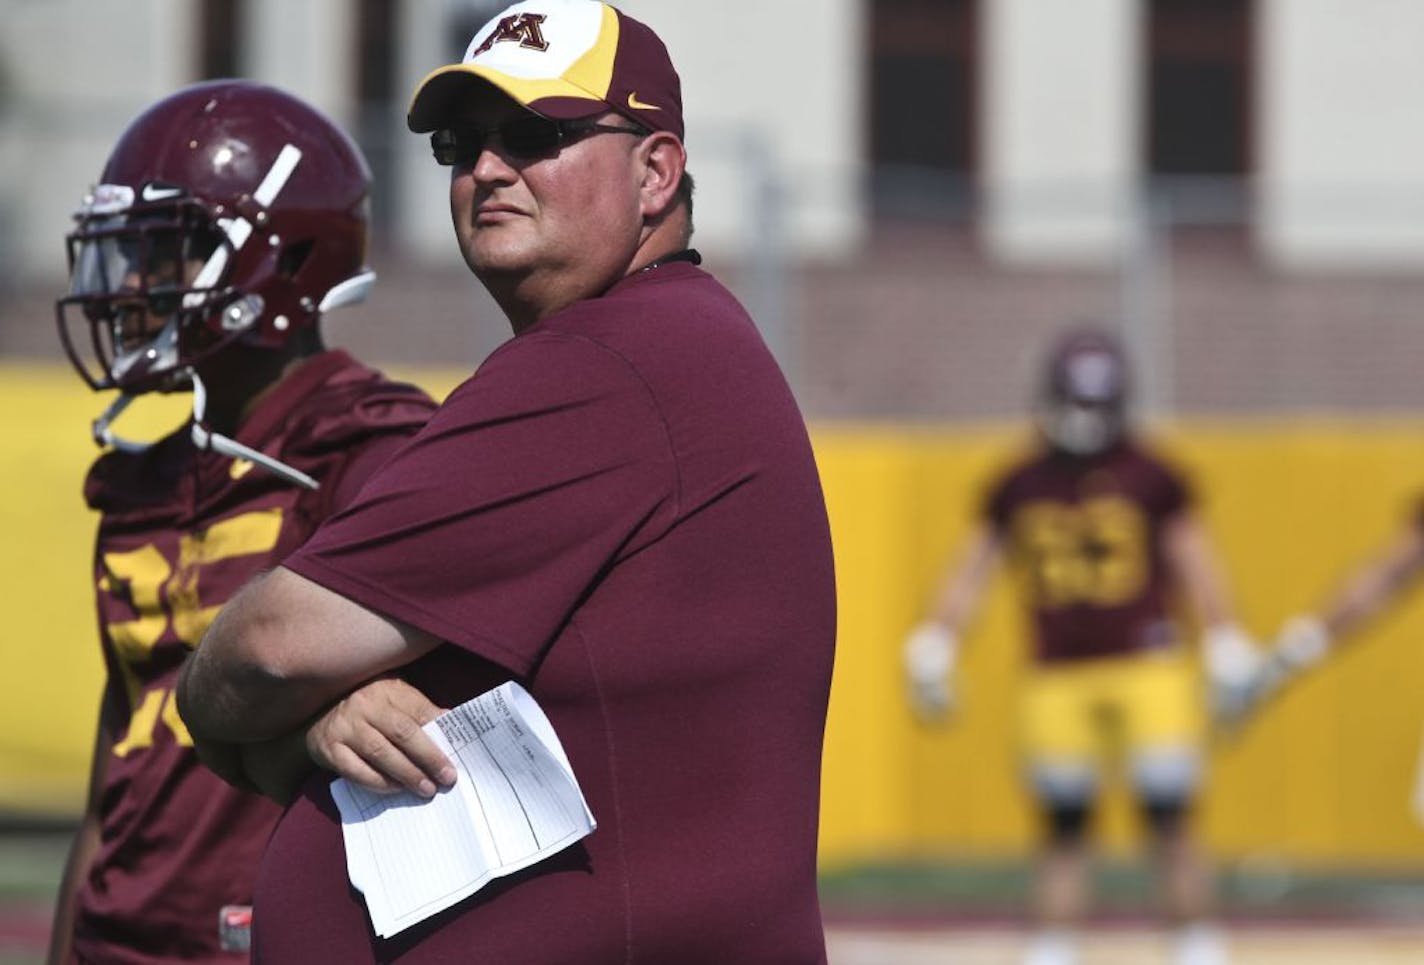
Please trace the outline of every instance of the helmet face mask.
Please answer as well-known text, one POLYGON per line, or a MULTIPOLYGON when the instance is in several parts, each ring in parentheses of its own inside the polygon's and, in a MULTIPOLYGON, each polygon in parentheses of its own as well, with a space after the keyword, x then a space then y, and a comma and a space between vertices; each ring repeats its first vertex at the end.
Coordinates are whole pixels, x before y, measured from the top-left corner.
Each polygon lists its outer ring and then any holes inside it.
POLYGON ((1113 447, 1126 431, 1127 371, 1125 356, 1115 339, 1097 332, 1080 332, 1065 338, 1050 357, 1037 421, 1043 436, 1054 449, 1072 456, 1087 457, 1102 453, 1113 447))
POLYGON ((193 85, 153 105, 129 125, 108 159, 99 184, 84 199, 67 240, 71 288, 55 305, 61 341, 80 376, 94 389, 118 388, 129 394, 187 389, 191 371, 234 344, 280 350, 296 332, 315 325, 323 309, 360 300, 374 276, 365 265, 370 168, 352 140, 315 109, 273 87, 230 79, 193 85))
POLYGON ((1040 419, 1041 430, 1055 448, 1069 455, 1084 457, 1097 454, 1111 448, 1122 433, 1121 413, 1101 406, 1066 402, 1047 407, 1040 419))
POLYGON ((234 297, 221 276, 212 284, 201 283, 209 265, 231 262, 231 246, 201 205, 187 199, 117 212, 94 198, 125 194, 113 186, 101 186, 76 216, 77 228, 67 238, 71 273, 70 291, 57 305, 62 340, 81 376, 94 388, 121 387, 129 391, 170 391, 187 387, 186 369, 242 333, 234 327, 226 339, 211 336, 204 322, 234 297), (87 323, 89 327, 88 352, 79 349, 86 342, 79 334, 87 323))

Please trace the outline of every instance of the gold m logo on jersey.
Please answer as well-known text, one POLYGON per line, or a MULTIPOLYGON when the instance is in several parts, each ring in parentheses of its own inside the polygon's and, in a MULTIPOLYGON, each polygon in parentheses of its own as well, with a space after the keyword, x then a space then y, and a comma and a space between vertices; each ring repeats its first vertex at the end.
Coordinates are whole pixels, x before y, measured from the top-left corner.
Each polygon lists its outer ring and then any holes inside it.
POLYGON ((127 692, 131 714, 126 732, 114 743, 113 753, 119 757, 152 746, 158 724, 165 724, 180 746, 191 746, 192 740, 179 716, 170 685, 155 685, 140 668, 152 659, 153 652, 167 631, 188 647, 196 647, 222 605, 217 600, 204 607, 199 583, 201 572, 208 566, 237 558, 271 552, 279 540, 283 521, 280 506, 236 515, 203 529, 180 535, 176 562, 151 542, 129 551, 103 553, 97 589, 102 596, 111 596, 118 606, 103 606, 104 612, 131 611, 132 619, 108 619, 105 624, 127 692))
POLYGON ((491 49, 495 44, 503 42, 518 42, 521 47, 543 51, 549 47, 542 34, 542 24, 546 18, 543 14, 524 13, 503 18, 489 36, 467 59, 473 59, 491 49))

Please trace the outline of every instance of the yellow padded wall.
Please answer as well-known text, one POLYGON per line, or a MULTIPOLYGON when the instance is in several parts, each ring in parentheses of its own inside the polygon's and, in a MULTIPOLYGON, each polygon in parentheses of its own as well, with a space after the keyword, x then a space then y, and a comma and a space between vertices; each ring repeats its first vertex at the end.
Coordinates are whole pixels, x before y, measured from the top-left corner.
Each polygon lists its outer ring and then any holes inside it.
MULTIPOLYGON (((813 431, 836 542, 840 629, 823 779, 822 858, 827 866, 910 855, 1017 854, 1032 846, 1035 829, 1012 754, 1013 697, 1023 658, 1022 620, 1011 577, 997 576, 965 642, 962 706, 947 728, 929 729, 912 720, 901 687, 900 643, 973 524, 984 485, 1027 441, 1021 425, 939 427, 819 426, 813 431)), ((1407 599, 1368 627, 1332 660, 1265 710, 1242 734, 1215 743, 1202 815, 1208 842, 1217 853, 1329 864, 1399 865, 1424 863, 1424 833, 1408 810, 1424 719, 1424 598, 1407 599)), ((74 815, 81 804, 101 676, 89 575, 94 520, 81 501, 82 474, 95 453, 87 425, 104 403, 60 366, 0 365, 0 595, 9 626, 3 637, 6 699, 0 702, 0 810, 74 815)), ((1402 526, 1424 492, 1424 421, 1295 419, 1222 423, 1185 422, 1163 427, 1159 446, 1191 474, 1246 627, 1264 639, 1286 617, 1317 602, 1344 574, 1402 526)), ((187 397, 144 399, 120 425, 131 434, 151 438, 185 418, 187 397)), ((1119 793, 1108 799, 1102 827, 1110 847, 1130 847, 1138 833, 1128 801, 1119 793)), ((462 375, 456 372, 400 372, 443 397, 462 375)))
MULTIPOLYGON (((108 401, 85 388, 68 368, 0 365, 0 528, 4 548, 0 557, 0 607, 9 623, 3 635, 4 700, 0 702, 0 810, 73 813, 79 808, 88 771, 102 679, 90 571, 95 516, 85 506, 81 491, 86 467, 99 451, 89 437, 89 424, 108 401)), ((141 438, 151 438, 181 419, 180 399, 155 399, 124 418, 122 427, 141 438)))

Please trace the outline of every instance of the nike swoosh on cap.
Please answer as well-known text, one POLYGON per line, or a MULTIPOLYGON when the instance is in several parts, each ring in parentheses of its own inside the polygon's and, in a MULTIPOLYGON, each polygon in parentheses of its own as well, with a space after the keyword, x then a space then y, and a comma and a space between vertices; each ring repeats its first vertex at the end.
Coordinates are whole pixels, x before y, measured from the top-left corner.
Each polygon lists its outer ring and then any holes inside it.
POLYGON ((656 105, 649 104, 638 99, 636 90, 628 95, 627 103, 630 108, 641 110, 662 110, 656 105))

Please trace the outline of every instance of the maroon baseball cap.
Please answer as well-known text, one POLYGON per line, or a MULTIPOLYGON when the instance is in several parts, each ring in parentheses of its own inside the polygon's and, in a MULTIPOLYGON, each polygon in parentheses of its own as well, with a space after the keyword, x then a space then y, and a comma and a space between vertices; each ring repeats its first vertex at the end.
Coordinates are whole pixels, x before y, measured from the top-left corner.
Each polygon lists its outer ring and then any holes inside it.
POLYGON ((411 101, 407 119, 409 130, 421 134, 444 126, 460 95, 473 82, 486 81, 520 104, 541 115, 557 119, 575 119, 613 110, 646 128, 670 132, 682 139, 684 132, 679 78, 663 43, 650 28, 608 4, 591 0, 521 0, 494 17, 476 33, 461 62, 436 69, 420 83, 411 101))

